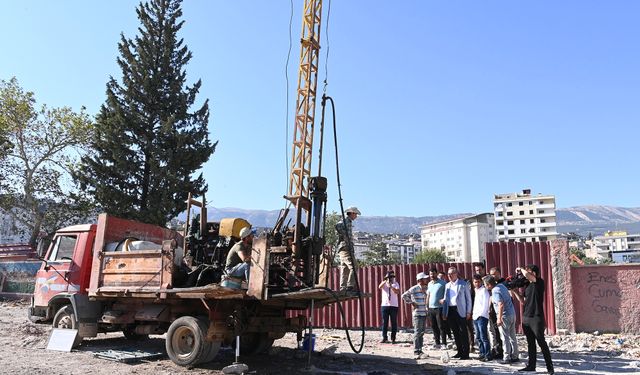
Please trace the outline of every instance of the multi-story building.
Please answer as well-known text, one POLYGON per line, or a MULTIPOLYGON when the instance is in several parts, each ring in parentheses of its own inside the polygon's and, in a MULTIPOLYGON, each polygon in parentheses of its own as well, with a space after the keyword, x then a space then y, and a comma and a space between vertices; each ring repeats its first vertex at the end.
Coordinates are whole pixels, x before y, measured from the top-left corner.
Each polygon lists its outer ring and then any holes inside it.
POLYGON ((551 195, 532 195, 530 189, 525 189, 520 193, 498 194, 494 195, 495 231, 495 236, 498 241, 515 241, 526 242, 547 241, 555 239, 558 235, 556 229, 555 196, 551 195))
POLYGON ((451 220, 427 224, 421 227, 422 249, 439 249, 451 260, 457 262, 479 262, 485 260, 484 245, 487 242, 495 242, 494 219, 493 213, 483 213, 481 214, 459 218, 451 220))
POLYGON ((388 254, 397 255, 400 260, 401 264, 408 264, 413 262, 416 253, 420 251, 420 243, 412 238, 401 240, 392 240, 384 241, 387 246, 387 250, 388 254))
POLYGON ((589 255, 594 255, 612 259, 616 263, 640 263, 640 234, 633 234, 629 235, 626 231, 608 231, 602 236, 596 236, 591 243, 591 251, 589 255))

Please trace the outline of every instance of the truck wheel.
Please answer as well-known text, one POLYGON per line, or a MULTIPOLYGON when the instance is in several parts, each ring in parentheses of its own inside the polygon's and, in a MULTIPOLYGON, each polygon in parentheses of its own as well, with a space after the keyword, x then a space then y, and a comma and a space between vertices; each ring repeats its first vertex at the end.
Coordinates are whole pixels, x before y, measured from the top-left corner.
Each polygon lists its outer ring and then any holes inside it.
POLYGON ((206 341, 207 324, 202 320, 189 316, 185 316, 177 319, 171 324, 167 332, 165 342, 166 350, 169 357, 176 364, 182 366, 193 366, 203 362, 209 357, 211 350, 211 343, 206 341))
MULTIPOLYGON (((53 328, 66 329, 78 329, 78 325, 72 305, 66 305, 58 310, 54 317, 52 324, 53 328)), ((78 334, 74 341, 73 348, 79 346, 82 341, 82 337, 78 334)))

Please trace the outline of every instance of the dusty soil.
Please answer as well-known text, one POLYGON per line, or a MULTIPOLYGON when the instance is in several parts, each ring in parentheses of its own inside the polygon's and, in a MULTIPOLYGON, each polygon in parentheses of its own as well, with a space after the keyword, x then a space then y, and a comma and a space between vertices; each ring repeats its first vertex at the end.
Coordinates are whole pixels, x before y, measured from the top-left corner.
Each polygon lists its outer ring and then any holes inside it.
MULTIPOLYGON (((165 356, 159 359, 138 361, 130 364, 98 358, 94 355, 110 350, 127 351, 139 350, 164 353, 164 337, 154 335, 148 340, 136 343, 127 340, 119 333, 100 335, 96 338, 85 340, 78 350, 67 352, 46 350, 51 330, 49 325, 35 324, 28 320, 26 312, 28 306, 25 302, 5 301, 0 303, 0 372, 6 374, 147 374, 151 375, 172 374, 222 374, 222 368, 234 362, 234 351, 224 347, 213 362, 192 369, 176 366, 165 356)), ((414 360, 410 332, 399 332, 398 337, 399 344, 379 344, 380 334, 376 331, 366 331, 362 353, 356 354, 351 350, 344 331, 323 329, 313 331, 317 336, 315 351, 309 361, 307 353, 297 349, 296 335, 290 334, 275 342, 269 354, 239 358, 249 366, 249 374, 369 374, 373 375, 396 374, 476 374, 509 374, 524 366, 524 362, 512 366, 493 363, 483 363, 476 360, 443 362, 442 356, 446 351, 428 350, 428 358, 414 360)), ((586 374, 640 373, 640 336, 622 335, 579 334, 566 336, 548 337, 557 373, 586 374)), ((350 331, 355 347, 359 346, 361 336, 359 331, 350 331)), ((526 348, 524 337, 520 337, 521 356, 526 358, 526 348)), ((544 369, 543 360, 539 358, 538 369, 541 374, 544 369)), ((432 343, 431 334, 426 334, 426 344, 432 343)), ((449 350, 451 356, 455 351, 449 350)))

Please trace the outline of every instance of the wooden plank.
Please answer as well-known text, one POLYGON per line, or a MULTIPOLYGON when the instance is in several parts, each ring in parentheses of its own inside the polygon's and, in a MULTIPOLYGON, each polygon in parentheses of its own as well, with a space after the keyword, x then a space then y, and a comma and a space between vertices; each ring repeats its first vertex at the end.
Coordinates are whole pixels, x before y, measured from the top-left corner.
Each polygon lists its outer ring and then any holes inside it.
POLYGON ((247 295, 262 300, 267 300, 268 288, 267 288, 269 268, 269 251, 266 235, 262 235, 254 240, 252 248, 250 274, 247 295))

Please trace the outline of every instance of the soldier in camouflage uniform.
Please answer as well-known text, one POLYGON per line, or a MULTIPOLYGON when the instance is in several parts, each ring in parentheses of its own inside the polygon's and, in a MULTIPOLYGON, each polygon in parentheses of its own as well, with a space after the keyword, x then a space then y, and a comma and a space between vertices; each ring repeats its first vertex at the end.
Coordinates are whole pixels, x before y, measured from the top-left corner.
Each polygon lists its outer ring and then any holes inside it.
POLYGON ((356 289, 355 278, 355 259, 353 247, 352 225, 352 221, 356 219, 361 213, 357 208, 352 206, 346 209, 345 212, 347 216, 344 221, 338 222, 335 227, 338 233, 339 239, 340 241, 338 246, 339 248, 338 254, 340 257, 340 291, 353 291, 356 289))

